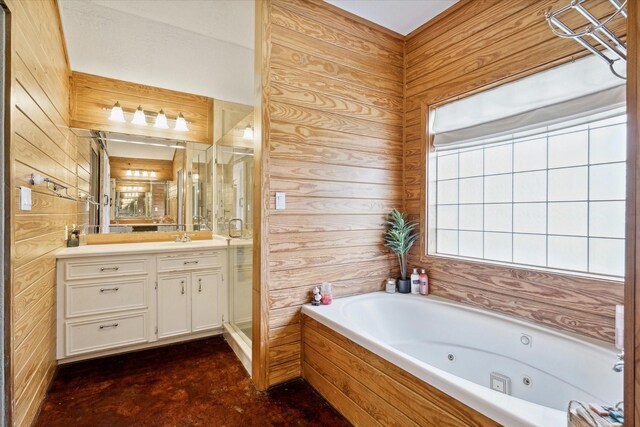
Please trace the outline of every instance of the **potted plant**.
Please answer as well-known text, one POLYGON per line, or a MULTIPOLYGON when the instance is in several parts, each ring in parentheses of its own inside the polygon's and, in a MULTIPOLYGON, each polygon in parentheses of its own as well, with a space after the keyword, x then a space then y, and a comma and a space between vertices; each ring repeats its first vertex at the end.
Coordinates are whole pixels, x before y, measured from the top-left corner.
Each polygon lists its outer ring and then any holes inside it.
POLYGON ((418 236, 414 231, 417 224, 407 220, 406 214, 401 212, 396 209, 394 209, 388 214, 386 224, 388 227, 384 237, 384 245, 389 248, 397 255, 400 268, 400 277, 397 282, 398 292, 403 293, 409 293, 411 289, 410 281, 407 275, 407 254, 415 242, 418 236))

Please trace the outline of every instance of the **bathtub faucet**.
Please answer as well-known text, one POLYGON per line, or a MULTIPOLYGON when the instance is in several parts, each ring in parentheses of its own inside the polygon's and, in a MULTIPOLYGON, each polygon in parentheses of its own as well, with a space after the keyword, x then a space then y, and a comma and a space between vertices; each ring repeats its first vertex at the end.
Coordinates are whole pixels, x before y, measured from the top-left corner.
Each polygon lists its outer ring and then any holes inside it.
POLYGON ((618 372, 622 372, 624 367, 624 351, 622 351, 617 355, 618 359, 618 362, 615 363, 613 367, 613 371, 618 372))

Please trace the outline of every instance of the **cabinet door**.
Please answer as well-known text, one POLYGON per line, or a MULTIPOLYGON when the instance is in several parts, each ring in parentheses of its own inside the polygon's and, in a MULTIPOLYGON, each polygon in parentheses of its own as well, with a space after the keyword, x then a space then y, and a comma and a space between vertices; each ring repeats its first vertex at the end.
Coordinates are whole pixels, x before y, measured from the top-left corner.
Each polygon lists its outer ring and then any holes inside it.
POLYGON ((182 275, 159 275, 157 295, 158 299, 157 313, 158 319, 158 339, 189 333, 191 330, 191 317, 189 299, 189 286, 190 274, 182 275))
POLYGON ((195 332, 222 326, 222 322, 220 310, 220 290, 222 282, 222 272, 218 270, 198 273, 193 273, 192 278, 192 331, 195 332))

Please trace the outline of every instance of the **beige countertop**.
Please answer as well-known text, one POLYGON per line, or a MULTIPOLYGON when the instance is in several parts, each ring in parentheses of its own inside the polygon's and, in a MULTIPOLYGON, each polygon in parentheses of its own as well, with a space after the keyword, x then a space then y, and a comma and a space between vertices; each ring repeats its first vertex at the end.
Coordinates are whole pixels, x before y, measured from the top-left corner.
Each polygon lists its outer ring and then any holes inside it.
POLYGON ((87 245, 69 248, 64 248, 56 252, 56 257, 60 259, 109 255, 124 255, 138 253, 148 253, 175 252, 210 249, 224 249, 228 247, 227 238, 216 236, 210 240, 197 240, 186 243, 169 241, 161 242, 128 243, 118 244, 87 245))

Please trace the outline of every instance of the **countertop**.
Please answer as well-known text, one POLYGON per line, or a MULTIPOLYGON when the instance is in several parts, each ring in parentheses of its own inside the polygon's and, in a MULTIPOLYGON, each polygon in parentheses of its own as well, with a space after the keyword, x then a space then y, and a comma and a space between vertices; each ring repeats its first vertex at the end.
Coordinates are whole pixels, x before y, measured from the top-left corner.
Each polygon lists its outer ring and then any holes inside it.
POLYGON ((103 255, 124 255, 136 253, 150 253, 174 252, 209 249, 220 249, 227 248, 228 244, 226 238, 217 236, 210 240, 197 240, 186 243, 169 241, 161 242, 128 243, 120 244, 85 245, 71 248, 64 248, 55 253, 58 259, 98 256, 103 255))

